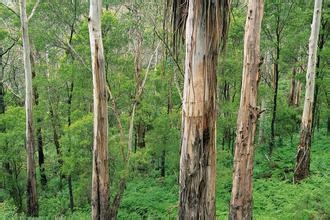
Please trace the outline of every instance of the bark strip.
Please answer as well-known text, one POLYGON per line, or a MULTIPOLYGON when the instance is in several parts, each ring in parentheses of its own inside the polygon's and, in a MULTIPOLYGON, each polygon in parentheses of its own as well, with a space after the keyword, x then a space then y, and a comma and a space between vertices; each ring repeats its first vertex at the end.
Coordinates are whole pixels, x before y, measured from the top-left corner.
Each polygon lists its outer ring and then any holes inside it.
POLYGON ((263 0, 249 0, 245 27, 244 48, 244 57, 242 83, 240 105, 238 114, 234 160, 233 182, 230 205, 229 219, 235 220, 239 220, 243 219, 247 220, 252 219, 252 181, 253 169, 254 147, 254 139, 256 131, 256 123, 261 112, 257 106, 258 88, 260 73, 260 41, 261 23, 263 15, 264 5, 263 0))
POLYGON ((92 219, 109 219, 109 201, 108 197, 109 185, 108 156, 108 123, 107 100, 105 69, 101 25, 101 18, 102 8, 100 0, 90 0, 89 31, 91 52, 93 80, 94 120, 93 155, 92 189, 92 196, 91 200, 92 208, 92 219))

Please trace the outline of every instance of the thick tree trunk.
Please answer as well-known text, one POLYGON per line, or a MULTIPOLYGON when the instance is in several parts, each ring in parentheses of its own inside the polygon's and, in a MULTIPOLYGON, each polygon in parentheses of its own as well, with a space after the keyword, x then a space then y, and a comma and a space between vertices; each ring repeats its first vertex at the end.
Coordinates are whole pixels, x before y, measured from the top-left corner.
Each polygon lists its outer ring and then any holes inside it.
POLYGON ((25 97, 26 119, 26 139, 27 161, 27 215, 30 216, 38 216, 38 203, 37 199, 36 178, 35 170, 34 151, 34 136, 33 117, 32 106, 33 102, 32 81, 32 76, 30 54, 30 49, 28 31, 28 22, 26 12, 26 4, 25 0, 20 0, 20 15, 22 28, 23 50, 24 63, 26 91, 25 97))
POLYGON ((216 139, 215 135, 216 129, 216 67, 218 54, 219 44, 223 37, 219 31, 226 26, 226 15, 227 5, 226 1, 196 1, 190 0, 189 5, 186 29, 186 48, 185 69, 184 92, 182 111, 182 140, 180 164, 180 198, 178 219, 215 219, 215 204, 216 154, 215 143, 216 139))
POLYGON ((294 174, 294 178, 295 182, 301 180, 305 178, 309 175, 310 159, 311 138, 312 132, 313 107, 314 103, 315 75, 316 67, 317 47, 320 25, 321 16, 322 0, 315 0, 313 19, 313 21, 311 29, 311 33, 309 41, 309 50, 308 63, 306 77, 306 88, 304 106, 301 124, 301 133, 296 160, 296 165, 294 174))
POLYGON ((94 118, 94 128, 93 151, 93 163, 92 186, 92 219, 109 219, 109 201, 108 197, 109 185, 108 156, 108 123, 107 100, 105 69, 101 25, 101 17, 102 9, 100 0, 90 0, 89 30, 92 62, 93 82, 94 118))
POLYGON ((233 182, 230 206, 229 219, 235 220, 246 219, 244 220, 252 219, 252 182, 253 168, 254 146, 254 139, 256 131, 256 124, 260 112, 257 106, 258 86, 260 75, 259 71, 260 61, 260 39, 261 23, 263 15, 263 0, 249 0, 248 9, 245 27, 244 52, 244 60, 240 106, 238 114, 236 140, 234 160, 233 182))

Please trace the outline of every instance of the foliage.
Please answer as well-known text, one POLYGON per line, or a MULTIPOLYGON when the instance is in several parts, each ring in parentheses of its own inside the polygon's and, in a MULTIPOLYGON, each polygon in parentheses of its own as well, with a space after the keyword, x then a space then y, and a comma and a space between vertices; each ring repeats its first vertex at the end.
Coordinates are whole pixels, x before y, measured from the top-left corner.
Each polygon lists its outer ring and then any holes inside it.
MULTIPOLYGON (((107 0, 102 17, 102 34, 104 47, 107 85, 113 97, 108 99, 109 120, 109 148, 110 200, 113 201, 120 188, 121 181, 125 180, 125 188, 118 214, 118 219, 150 219, 175 218, 178 210, 178 186, 181 120, 181 95, 183 79, 177 66, 182 66, 184 50, 178 51, 178 58, 174 58, 171 49, 171 34, 166 22, 167 16, 164 1, 127 1, 107 0), (135 102, 136 108, 134 119, 133 139, 134 151, 127 160, 128 130, 135 102), (136 92, 145 76, 146 82, 140 97, 136 97, 136 92), (137 41, 141 36, 140 53, 137 58, 137 41), (140 61, 138 77, 136 70, 138 57, 140 61), (139 146, 139 141, 145 142, 143 146, 139 146), (143 126, 143 132, 138 131, 143 126)), ((266 1, 261 48, 264 59, 261 69, 259 100, 265 110, 258 126, 254 172, 254 218, 259 219, 330 219, 330 203, 326 196, 329 192, 330 157, 328 153, 329 135, 327 128, 329 121, 329 68, 330 54, 328 26, 321 30, 325 37, 325 43, 320 55, 317 83, 318 89, 315 127, 312 147, 311 176, 299 184, 292 183, 296 149, 298 142, 307 57, 307 47, 312 9, 312 3, 266 1), (272 69, 275 62, 278 62, 280 70, 276 127, 276 146, 270 158, 266 139, 270 136, 274 84, 272 69), (302 85, 299 106, 288 106, 288 98, 293 68, 300 69, 295 77, 302 85), (279 45, 280 55, 279 60, 273 59, 276 48, 276 21, 282 29, 279 45)), ((88 31, 88 6, 86 1, 55 1, 41 1, 29 23, 35 74, 33 84, 38 103, 34 105, 35 124, 41 130, 45 160, 44 167, 48 182, 46 186, 41 186, 39 164, 35 164, 37 173, 40 219, 66 218, 71 219, 90 219, 90 198, 92 163, 92 77, 90 67, 90 53, 88 31), (74 206, 72 213, 70 209, 69 178, 71 178, 74 206)), ((6 219, 24 218, 26 181, 25 123, 24 108, 24 82, 18 17, 15 13, 16 7, 8 8, 0 4, 1 23, 0 38, 4 51, 14 45, 2 58, 4 75, 6 113, 0 115, 0 216, 6 219)), ((227 219, 232 180, 232 167, 237 115, 240 98, 243 52, 243 42, 246 7, 237 0, 232 5, 232 16, 225 54, 219 58, 218 73, 217 161, 217 219, 227 219)), ((329 8, 324 8, 324 21, 329 20, 329 8)), ((35 1, 31 1, 27 8, 30 13, 35 1)), ((39 156, 36 148, 36 162, 39 156)))

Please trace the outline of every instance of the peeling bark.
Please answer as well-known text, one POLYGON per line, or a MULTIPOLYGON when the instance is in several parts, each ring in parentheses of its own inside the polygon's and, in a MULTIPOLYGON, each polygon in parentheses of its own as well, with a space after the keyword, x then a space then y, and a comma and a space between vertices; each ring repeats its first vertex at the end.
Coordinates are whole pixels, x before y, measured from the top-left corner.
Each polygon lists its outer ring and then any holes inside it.
POLYGON ((91 52, 93 79, 94 120, 93 154, 92 190, 92 196, 91 200, 92 210, 92 219, 109 219, 109 201, 108 197, 109 185, 108 158, 108 123, 107 100, 105 69, 101 25, 101 17, 102 9, 100 0, 91 0, 90 2, 89 29, 91 52))
POLYGON ((189 6, 188 15, 186 23, 186 48, 185 69, 184 90, 182 112, 182 139, 180 165, 180 198, 178 219, 215 219, 215 205, 216 153, 215 144, 216 138, 215 134, 216 130, 216 67, 218 55, 219 45, 224 39, 219 30, 226 29, 226 25, 227 1, 197 1, 189 0, 189 6))
POLYGON ((249 0, 245 27, 244 50, 244 61, 240 105, 238 114, 236 139, 234 161, 233 182, 230 205, 229 219, 235 220, 239 220, 243 219, 247 220, 252 219, 252 181, 253 169, 254 147, 254 139, 256 131, 256 126, 258 118, 261 112, 257 106, 258 87, 260 76, 260 70, 259 68, 261 64, 260 57, 260 41, 261 23, 263 15, 264 5, 263 0, 249 0))

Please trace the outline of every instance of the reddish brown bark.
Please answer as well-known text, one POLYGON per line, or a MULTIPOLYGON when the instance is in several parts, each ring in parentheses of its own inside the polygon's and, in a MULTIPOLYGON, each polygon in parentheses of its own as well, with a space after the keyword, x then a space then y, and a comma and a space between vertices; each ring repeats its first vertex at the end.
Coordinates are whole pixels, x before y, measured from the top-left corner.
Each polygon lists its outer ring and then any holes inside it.
POLYGON ((184 91, 182 111, 182 139, 180 165, 180 198, 178 219, 215 219, 215 189, 216 169, 215 165, 216 157, 215 141, 216 121, 216 71, 217 57, 220 42, 224 40, 219 30, 226 29, 227 16, 228 6, 227 1, 196 1, 190 0, 186 28, 186 47, 185 70, 184 91))
POLYGON ((253 168, 254 146, 254 139, 256 131, 256 125, 260 112, 257 106, 258 88, 259 81, 260 54, 260 39, 261 23, 263 15, 263 11, 264 5, 263 0, 249 0, 245 27, 244 50, 244 57, 242 83, 241 96, 237 122, 237 128, 235 150, 234 161, 233 182, 230 205, 229 219, 236 220, 246 219, 247 220, 252 219, 252 182, 253 168))

